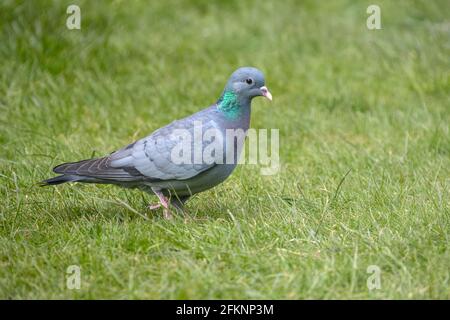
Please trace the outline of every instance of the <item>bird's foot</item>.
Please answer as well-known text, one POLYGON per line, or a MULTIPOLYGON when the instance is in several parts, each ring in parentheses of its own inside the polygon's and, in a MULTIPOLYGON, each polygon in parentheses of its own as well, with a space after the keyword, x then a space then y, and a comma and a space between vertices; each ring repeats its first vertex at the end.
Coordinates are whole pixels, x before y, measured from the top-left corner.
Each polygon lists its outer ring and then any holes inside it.
POLYGON ((163 213, 163 217, 167 220, 169 220, 173 219, 173 216, 169 208, 170 201, 169 200, 160 190, 154 190, 153 188, 153 191, 158 197, 160 201, 160 203, 161 204, 152 206, 157 208, 162 207, 164 207, 163 213))
POLYGON ((163 213, 163 217, 168 220, 174 219, 173 218, 173 216, 171 212, 168 208, 166 208, 160 203, 156 204, 151 204, 146 207, 150 210, 156 210, 162 207, 164 207, 163 213))
POLYGON ((159 203, 155 204, 150 204, 148 205, 148 209, 153 210, 159 209, 162 205, 159 203))

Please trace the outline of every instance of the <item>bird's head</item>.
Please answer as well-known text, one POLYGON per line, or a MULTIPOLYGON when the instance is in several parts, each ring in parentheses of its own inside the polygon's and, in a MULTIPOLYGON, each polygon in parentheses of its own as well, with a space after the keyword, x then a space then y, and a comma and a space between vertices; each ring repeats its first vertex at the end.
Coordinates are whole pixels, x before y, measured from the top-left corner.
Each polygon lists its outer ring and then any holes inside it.
POLYGON ((259 96, 263 96, 272 101, 272 95, 266 86, 263 73, 258 69, 251 67, 243 67, 236 70, 230 77, 221 96, 218 101, 217 104, 218 109, 225 113, 228 118, 237 118, 242 114, 243 108, 249 108, 251 100, 255 97, 259 96))
POLYGON ((258 96, 263 96, 272 101, 272 96, 265 84, 264 76, 262 72, 256 68, 252 67, 243 67, 236 70, 230 77, 225 88, 225 92, 232 92, 237 96, 239 100, 251 99, 258 96))

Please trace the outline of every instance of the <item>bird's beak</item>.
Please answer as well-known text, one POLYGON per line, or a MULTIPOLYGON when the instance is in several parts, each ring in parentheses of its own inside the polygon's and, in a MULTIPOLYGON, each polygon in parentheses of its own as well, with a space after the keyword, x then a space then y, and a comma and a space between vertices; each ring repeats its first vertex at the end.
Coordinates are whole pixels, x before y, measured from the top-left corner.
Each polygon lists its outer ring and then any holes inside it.
POLYGON ((272 101, 272 95, 266 86, 262 86, 261 88, 260 86, 260 89, 262 96, 266 97, 268 100, 272 101))

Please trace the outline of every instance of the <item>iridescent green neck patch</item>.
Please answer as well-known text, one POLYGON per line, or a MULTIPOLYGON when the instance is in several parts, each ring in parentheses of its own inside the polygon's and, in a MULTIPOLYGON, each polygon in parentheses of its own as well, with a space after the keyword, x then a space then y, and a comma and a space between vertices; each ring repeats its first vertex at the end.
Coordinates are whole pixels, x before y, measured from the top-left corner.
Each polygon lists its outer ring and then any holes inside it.
POLYGON ((242 110, 235 93, 230 91, 225 91, 221 97, 218 101, 217 105, 219 110, 225 113, 225 114, 228 118, 235 119, 241 115, 242 110))

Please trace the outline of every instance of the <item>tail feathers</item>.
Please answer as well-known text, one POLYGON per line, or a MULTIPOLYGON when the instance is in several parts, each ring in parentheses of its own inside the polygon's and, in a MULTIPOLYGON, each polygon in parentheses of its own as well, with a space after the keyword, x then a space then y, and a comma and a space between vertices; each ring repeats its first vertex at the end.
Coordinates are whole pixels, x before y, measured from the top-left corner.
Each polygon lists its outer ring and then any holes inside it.
POLYGON ((76 162, 66 163, 61 164, 52 169, 56 173, 68 176, 79 176, 83 177, 83 182, 94 182, 92 181, 86 181, 86 179, 102 180, 116 182, 131 182, 142 179, 143 175, 133 167, 114 167, 110 165, 110 157, 102 157, 104 158, 89 159, 76 162))
POLYGON ((75 162, 70 162, 61 164, 53 168, 53 172, 60 174, 79 174, 88 173, 93 165, 95 167, 91 169, 98 169, 99 165, 107 163, 108 157, 102 158, 88 159, 75 162))
POLYGON ((78 181, 83 180, 83 177, 72 175, 61 175, 56 177, 45 180, 41 182, 40 183, 41 186, 56 185, 68 182, 74 182, 78 181))
POLYGON ((142 179, 142 174, 134 168, 114 168, 109 165, 109 157, 103 157, 105 158, 90 159, 69 163, 64 163, 57 166, 53 169, 54 172, 61 175, 45 180, 40 183, 41 186, 56 185, 68 182, 100 183, 121 183, 134 182, 142 179))

